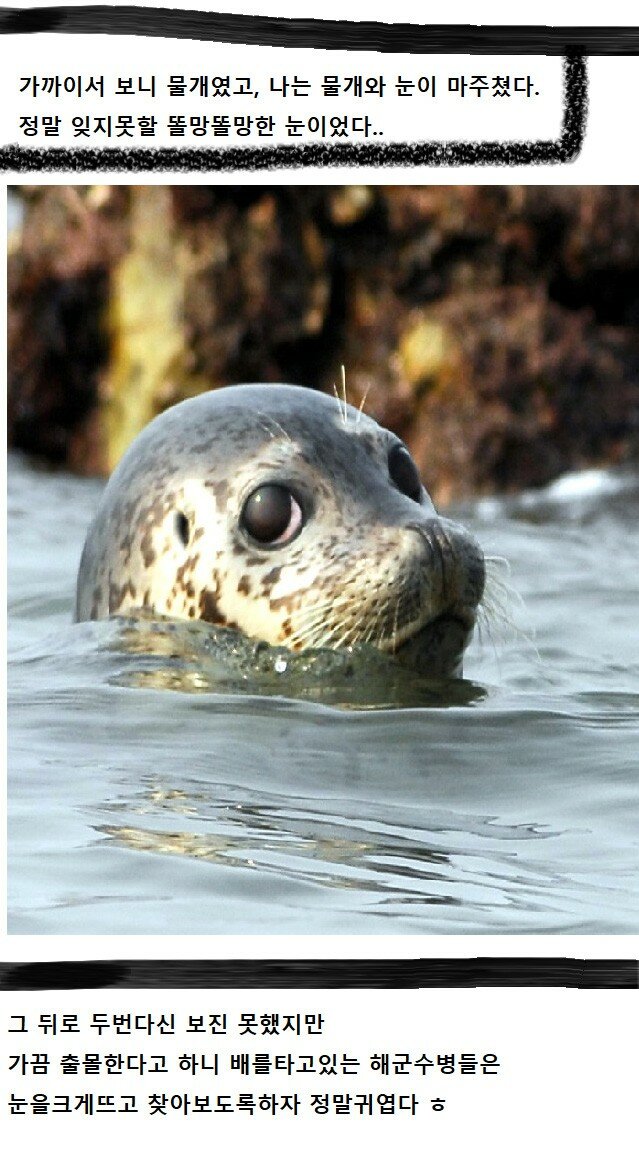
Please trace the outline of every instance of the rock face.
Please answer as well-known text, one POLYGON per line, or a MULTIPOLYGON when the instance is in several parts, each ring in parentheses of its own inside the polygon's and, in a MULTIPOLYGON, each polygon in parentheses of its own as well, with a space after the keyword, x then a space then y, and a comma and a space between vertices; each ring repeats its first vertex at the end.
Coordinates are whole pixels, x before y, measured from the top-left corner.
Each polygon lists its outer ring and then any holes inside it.
POLYGON ((136 431, 161 408, 203 389, 240 381, 292 381, 331 391, 345 365, 348 398, 394 429, 408 442, 437 501, 543 484, 566 469, 631 460, 639 449, 639 191, 638 187, 440 186, 208 186, 48 187, 20 189, 24 207, 23 223, 11 240, 9 260, 9 432, 12 445, 85 474, 109 471, 136 431))

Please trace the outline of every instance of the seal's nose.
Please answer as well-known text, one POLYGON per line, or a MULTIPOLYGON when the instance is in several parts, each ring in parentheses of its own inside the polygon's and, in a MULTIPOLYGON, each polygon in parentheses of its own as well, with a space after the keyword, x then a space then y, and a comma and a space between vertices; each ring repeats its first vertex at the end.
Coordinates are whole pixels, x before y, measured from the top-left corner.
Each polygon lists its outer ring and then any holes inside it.
POLYGON ((469 532, 460 525, 442 517, 436 517, 419 523, 413 522, 406 526, 416 531, 428 549, 431 563, 439 567, 441 611, 456 614, 463 618, 472 617, 483 595, 485 580, 485 564, 483 552, 479 544, 469 532))
POLYGON ((485 583, 485 558, 481 547, 475 538, 462 526, 450 520, 440 519, 443 532, 452 545, 458 562, 458 595, 462 604, 476 609, 482 599, 485 583))

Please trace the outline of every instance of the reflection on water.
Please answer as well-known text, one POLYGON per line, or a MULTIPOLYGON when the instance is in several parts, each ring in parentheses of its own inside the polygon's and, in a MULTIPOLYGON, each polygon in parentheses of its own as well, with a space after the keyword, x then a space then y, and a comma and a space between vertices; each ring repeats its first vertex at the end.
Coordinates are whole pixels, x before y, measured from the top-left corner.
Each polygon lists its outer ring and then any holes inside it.
POLYGON ((488 552, 510 559, 513 586, 523 597, 522 631, 497 646, 471 647, 464 680, 420 681, 385 657, 366 651, 293 656, 196 625, 137 619, 74 625, 71 616, 75 568, 99 484, 35 472, 17 459, 10 476, 10 931, 45 933, 341 933, 635 932, 639 928, 636 752, 639 712, 639 664, 636 654, 636 535, 639 495, 636 479, 608 472, 579 478, 538 496, 521 496, 504 504, 485 501, 461 514, 488 552))

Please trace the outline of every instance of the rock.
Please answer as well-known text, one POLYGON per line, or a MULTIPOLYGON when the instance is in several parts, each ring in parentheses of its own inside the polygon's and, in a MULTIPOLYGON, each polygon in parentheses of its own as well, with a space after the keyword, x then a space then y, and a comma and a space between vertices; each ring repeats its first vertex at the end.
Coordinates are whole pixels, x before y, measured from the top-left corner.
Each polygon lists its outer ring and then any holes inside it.
POLYGON ((632 460, 639 446, 639 191, 636 187, 448 186, 39 186, 20 189, 24 212, 11 240, 9 260, 9 436, 12 445, 83 473, 107 472, 140 426, 164 407, 200 390, 246 380, 293 381, 331 392, 345 365, 348 396, 408 440, 432 495, 440 502, 482 493, 540 485, 571 468, 632 460))

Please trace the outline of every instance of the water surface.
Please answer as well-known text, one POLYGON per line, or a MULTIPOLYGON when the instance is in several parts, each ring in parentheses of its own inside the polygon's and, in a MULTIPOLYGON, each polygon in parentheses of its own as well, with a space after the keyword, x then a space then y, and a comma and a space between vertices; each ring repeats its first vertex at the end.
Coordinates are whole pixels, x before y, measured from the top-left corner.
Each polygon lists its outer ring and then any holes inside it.
POLYGON ((463 512, 463 519, 488 552, 510 560, 512 586, 524 602, 510 610, 525 633, 470 647, 464 681, 409 686, 403 676, 395 685, 383 666, 364 679, 356 664, 299 671, 266 662, 258 674, 219 664, 194 635, 117 622, 75 625, 71 622, 76 567, 88 523, 99 498, 101 484, 39 471, 13 457, 9 475, 10 933, 618 933, 639 931, 639 844, 638 803, 639 665, 637 654, 639 480, 610 472, 568 477, 542 494, 505 502, 483 501, 463 512))

